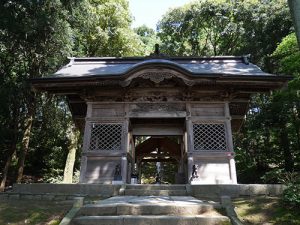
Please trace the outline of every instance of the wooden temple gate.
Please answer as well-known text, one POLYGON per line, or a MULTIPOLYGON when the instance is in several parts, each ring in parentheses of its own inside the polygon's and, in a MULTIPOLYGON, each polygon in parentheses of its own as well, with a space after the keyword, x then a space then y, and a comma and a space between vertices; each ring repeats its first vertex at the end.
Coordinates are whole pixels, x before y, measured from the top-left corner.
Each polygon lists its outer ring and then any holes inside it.
POLYGON ((116 179, 116 169, 120 169, 122 183, 129 183, 132 168, 136 163, 139 167, 141 162, 147 156, 149 160, 176 160, 179 166, 177 183, 204 184, 236 184, 237 180, 232 137, 232 131, 238 131, 246 114, 250 95, 257 92, 266 92, 283 86, 287 82, 286 78, 265 73, 253 64, 249 63, 247 57, 221 57, 203 58, 197 57, 165 58, 159 55, 147 58, 72 58, 71 62, 51 77, 32 80, 33 87, 37 90, 46 91, 67 96, 71 111, 75 122, 84 134, 83 150, 81 160, 80 183, 114 183, 116 179), (135 136, 146 136, 152 137, 136 147, 135 136), (180 143, 175 143, 167 139, 168 135, 179 137, 180 143), (155 148, 165 148, 161 156, 153 153, 155 148))

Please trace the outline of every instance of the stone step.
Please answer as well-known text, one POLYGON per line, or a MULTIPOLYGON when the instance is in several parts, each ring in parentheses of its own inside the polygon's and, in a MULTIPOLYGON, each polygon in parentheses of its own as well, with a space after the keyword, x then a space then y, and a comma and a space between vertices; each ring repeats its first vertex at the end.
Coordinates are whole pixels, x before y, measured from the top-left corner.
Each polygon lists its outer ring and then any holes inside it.
POLYGON ((160 204, 161 205, 151 204, 104 204, 106 205, 100 204, 92 204, 83 206, 77 214, 77 216, 106 216, 129 215, 199 215, 213 210, 221 206, 218 204, 200 203, 202 204, 192 204, 170 205, 171 204, 166 205, 160 204))
POLYGON ((231 224, 229 218, 224 216, 211 216, 213 215, 207 216, 203 215, 189 216, 172 216, 168 215, 158 216, 134 216, 129 215, 125 216, 89 216, 77 217, 72 221, 72 225, 147 225, 164 225, 168 224, 185 225, 221 225, 231 224))
POLYGON ((139 184, 135 185, 126 185, 126 189, 130 190, 131 189, 138 190, 142 189, 143 190, 186 190, 186 185, 160 185, 152 184, 147 185, 143 184, 139 184))
POLYGON ((125 189, 125 195, 138 196, 186 196, 187 194, 186 190, 157 190, 133 189, 125 189))

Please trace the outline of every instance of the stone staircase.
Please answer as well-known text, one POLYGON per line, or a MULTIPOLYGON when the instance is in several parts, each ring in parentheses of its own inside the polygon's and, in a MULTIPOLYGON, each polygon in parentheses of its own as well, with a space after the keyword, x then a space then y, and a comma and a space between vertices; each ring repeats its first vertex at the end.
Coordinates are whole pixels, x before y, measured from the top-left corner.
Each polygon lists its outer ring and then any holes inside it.
POLYGON ((125 195, 136 196, 186 196, 187 194, 186 185, 126 185, 126 188, 124 193, 125 195))
POLYGON ((95 202, 94 204, 88 204, 83 206, 72 221, 72 225, 164 225, 168 224, 185 225, 222 225, 231 224, 229 218, 219 213, 218 211, 221 207, 220 203, 209 201, 203 201, 187 195, 185 185, 127 185, 123 196, 117 196, 95 202))

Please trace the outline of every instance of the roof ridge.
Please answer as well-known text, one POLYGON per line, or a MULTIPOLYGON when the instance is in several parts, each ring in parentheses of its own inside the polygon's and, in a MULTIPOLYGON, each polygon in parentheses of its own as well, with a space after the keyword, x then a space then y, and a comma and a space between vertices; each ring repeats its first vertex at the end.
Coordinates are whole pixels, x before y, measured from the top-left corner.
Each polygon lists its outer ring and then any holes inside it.
MULTIPOLYGON (((171 60, 169 61, 176 60, 241 60, 245 63, 248 64, 250 55, 245 55, 241 56, 177 56, 165 58, 157 58, 158 59, 171 60)), ((101 61, 143 61, 156 59, 156 58, 142 57, 71 57, 73 58, 69 58, 74 62, 85 62, 90 61, 94 62, 101 61)))

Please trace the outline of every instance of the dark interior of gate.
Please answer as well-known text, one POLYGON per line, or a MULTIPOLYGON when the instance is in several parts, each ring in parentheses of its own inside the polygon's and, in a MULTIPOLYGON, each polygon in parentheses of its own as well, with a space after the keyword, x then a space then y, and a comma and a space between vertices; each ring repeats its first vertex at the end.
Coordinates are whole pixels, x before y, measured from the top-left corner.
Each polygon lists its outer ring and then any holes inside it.
POLYGON ((166 118, 162 119, 148 118, 142 119, 131 119, 131 126, 133 135, 136 171, 132 173, 137 173, 138 183, 145 184, 175 184, 185 183, 187 174, 186 173, 184 163, 185 145, 183 136, 184 132, 185 122, 183 118, 170 119, 166 118))

